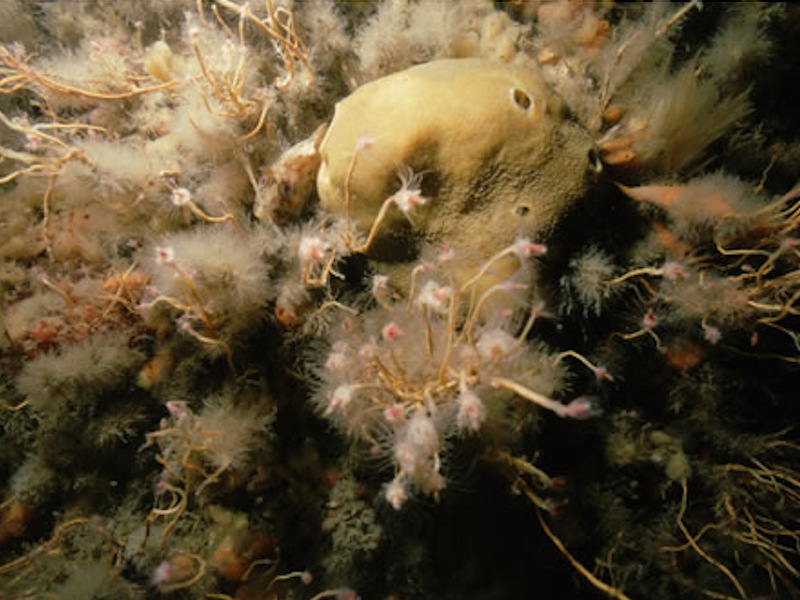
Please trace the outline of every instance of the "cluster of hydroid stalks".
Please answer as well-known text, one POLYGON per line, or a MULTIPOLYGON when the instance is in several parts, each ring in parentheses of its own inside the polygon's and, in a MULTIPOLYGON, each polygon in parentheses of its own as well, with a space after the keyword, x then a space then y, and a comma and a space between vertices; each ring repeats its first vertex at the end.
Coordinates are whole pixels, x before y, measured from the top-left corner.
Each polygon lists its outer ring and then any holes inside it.
POLYGON ((268 407, 258 406, 232 405, 228 399, 221 397, 206 400, 201 411, 196 414, 186 402, 174 400, 167 403, 168 417, 162 419, 159 430, 146 434, 147 441, 142 450, 156 444, 160 450, 155 459, 163 468, 156 489, 156 505, 147 517, 148 534, 152 522, 167 520, 161 532, 162 545, 194 498, 202 498, 206 488, 218 483, 224 473, 248 467, 256 450, 265 446, 273 416, 268 407))
POLYGON ((175 233, 161 241, 165 244, 149 249, 150 256, 146 257, 148 270, 152 274, 146 293, 138 307, 152 326, 162 323, 200 342, 213 354, 224 355, 231 373, 237 374, 233 356, 233 346, 246 328, 263 320, 263 310, 272 292, 269 279, 269 268, 264 258, 273 246, 266 232, 249 230, 245 233, 228 225, 219 224, 186 232, 175 233))
POLYGON ((29 93, 40 114, 34 122, 25 117, 8 116, 5 107, 0 112, 0 127, 14 134, 3 139, 0 149, 5 168, 0 178, 0 185, 19 184, 18 194, 41 195, 41 236, 51 260, 58 213, 77 204, 93 210, 96 200, 128 221, 159 221, 159 181, 166 172, 172 180, 173 203, 192 216, 206 222, 235 221, 234 210, 208 210, 209 198, 190 195, 195 186, 176 183, 204 162, 230 149, 238 154, 229 161, 238 165, 241 176, 251 161, 247 155, 257 149, 262 154, 274 141, 263 134, 281 90, 289 86, 307 89, 315 82, 308 51, 298 32, 291 8, 266 0, 262 9, 232 2, 197 3, 197 15, 185 13, 186 25, 178 36, 164 36, 147 48, 141 42, 143 24, 137 21, 135 39, 94 38, 87 34, 75 53, 55 61, 29 53, 22 42, 0 45, 0 97, 29 93), (260 71, 265 62, 254 49, 266 36, 284 72, 269 83, 260 71), (86 178, 101 183, 94 194, 85 194, 86 178), (169 165, 158 174, 153 171, 154 165, 169 165), (189 149, 179 158, 176 153, 189 149))
MULTIPOLYGON (((309 60, 308 51, 296 28, 293 14, 289 7, 281 5, 276 6, 272 0, 264 0, 266 15, 262 17, 257 16, 250 8, 248 4, 241 5, 227 0, 215 0, 211 9, 218 22, 225 28, 228 27, 220 17, 216 4, 228 10, 236 11, 240 17, 238 30, 241 43, 244 44, 244 29, 246 21, 252 23, 272 40, 275 51, 283 63, 284 74, 274 83, 279 88, 284 88, 290 85, 298 74, 298 64, 303 70, 303 74, 306 78, 305 85, 312 85, 314 78, 313 72, 309 60)), ((197 0, 197 7, 201 20, 207 25, 205 11, 202 0, 197 0)))
POLYGON ((800 346, 795 321, 800 311, 797 306, 800 296, 800 253, 796 233, 799 224, 798 187, 773 200, 764 200, 745 183, 729 176, 717 174, 694 179, 682 185, 660 186, 621 187, 626 194, 644 207, 655 207, 659 213, 654 220, 660 246, 661 264, 637 267, 601 283, 609 289, 632 285, 638 286, 645 307, 639 330, 619 334, 628 341, 648 334, 660 349, 662 345, 657 331, 660 325, 677 325, 691 323, 709 344, 715 345, 724 339, 724 331, 744 331, 754 335, 752 345, 756 347, 758 330, 764 328, 781 332, 791 340, 791 349, 775 357, 797 363, 800 346))
POLYGON ((563 359, 575 358, 602 379, 611 379, 610 373, 573 350, 556 355, 528 343, 529 333, 543 313, 543 305, 536 302, 523 320, 513 304, 528 296, 526 277, 532 259, 545 253, 545 246, 520 238, 475 269, 473 276, 459 285, 456 279, 458 256, 448 248, 414 268, 406 297, 391 292, 388 277, 378 274, 373 281, 373 294, 379 307, 356 316, 346 315, 332 331, 332 346, 319 373, 323 385, 317 397, 322 413, 352 436, 367 442, 374 452, 387 456, 395 474, 384 490, 385 499, 398 510, 414 492, 437 497, 447 484, 441 469, 447 445, 455 437, 477 435, 503 426, 504 406, 518 398, 561 417, 588 418, 600 412, 593 398, 582 396, 565 404, 550 397, 563 389, 563 359), (510 256, 519 262, 516 273, 512 278, 487 285, 493 276, 493 267, 510 256))

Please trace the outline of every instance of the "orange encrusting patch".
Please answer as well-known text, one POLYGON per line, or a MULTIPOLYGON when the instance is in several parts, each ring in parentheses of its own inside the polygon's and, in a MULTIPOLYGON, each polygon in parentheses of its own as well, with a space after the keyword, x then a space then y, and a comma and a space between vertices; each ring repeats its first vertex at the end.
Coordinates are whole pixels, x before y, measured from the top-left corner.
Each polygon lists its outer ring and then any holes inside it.
POLYGON ((668 211, 680 207, 680 205, 691 201, 701 204, 700 208, 710 216, 723 217, 730 217, 736 214, 729 200, 721 193, 712 193, 703 195, 701 200, 697 201, 697 190, 692 190, 692 186, 651 186, 629 187, 618 184, 618 186, 627 196, 636 201, 649 203, 668 211))
POLYGON ((260 559, 269 554, 274 554, 278 551, 276 545, 260 532, 249 532, 243 536, 226 536, 214 552, 211 559, 211 564, 216 568, 219 576, 229 581, 240 581, 254 560, 260 559))
POLYGON ((679 339, 672 342, 666 349, 664 354, 670 367, 675 370, 683 372, 687 372, 696 367, 703 359, 703 351, 698 345, 684 339, 679 339))
POLYGON ((175 357, 171 350, 167 348, 162 348, 157 351, 155 355, 143 366, 137 375, 137 383, 141 388, 149 390, 159 384, 165 382, 171 373, 175 364, 175 357))
POLYGON ((0 547, 8 541, 8 540, 18 538, 24 535, 31 517, 32 512, 28 505, 18 500, 13 500, 0 510, 0 547))
POLYGON ((657 240, 667 255, 675 259, 679 259, 688 255, 692 250, 692 246, 683 241, 664 224, 659 222, 655 222, 652 227, 657 240))

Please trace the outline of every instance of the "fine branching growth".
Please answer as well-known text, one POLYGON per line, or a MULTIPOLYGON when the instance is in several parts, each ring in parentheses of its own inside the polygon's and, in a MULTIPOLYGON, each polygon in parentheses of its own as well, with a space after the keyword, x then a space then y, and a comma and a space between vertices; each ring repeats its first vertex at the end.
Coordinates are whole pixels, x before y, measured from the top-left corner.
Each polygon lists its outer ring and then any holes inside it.
POLYGON ((25 395, 33 408, 45 415, 68 409, 64 405, 72 406, 96 402, 98 397, 125 385, 126 374, 130 375, 142 362, 143 356, 140 351, 130 348, 128 337, 122 333, 94 334, 85 340, 65 347, 56 352, 45 354, 27 363, 17 379, 17 389, 25 395))

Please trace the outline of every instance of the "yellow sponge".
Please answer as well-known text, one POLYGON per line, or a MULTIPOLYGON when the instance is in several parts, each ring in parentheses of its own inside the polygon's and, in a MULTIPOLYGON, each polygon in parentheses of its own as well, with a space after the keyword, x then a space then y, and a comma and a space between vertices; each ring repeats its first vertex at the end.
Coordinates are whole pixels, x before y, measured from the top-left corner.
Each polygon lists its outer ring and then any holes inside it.
POLYGON ((337 104, 334 117, 320 148, 321 162, 317 185, 323 210, 339 214, 345 213, 345 187, 349 187, 352 225, 363 234, 369 231, 385 201, 401 187, 400 175, 414 172, 425 201, 409 216, 393 206, 385 214, 367 255, 378 260, 405 261, 412 257, 411 232, 427 241, 476 251, 485 257, 492 256, 521 236, 543 241, 566 210, 583 196, 598 167, 594 145, 587 132, 570 120, 563 101, 550 90, 534 65, 520 66, 482 59, 455 59, 430 62, 368 83, 337 104))

